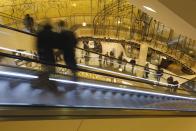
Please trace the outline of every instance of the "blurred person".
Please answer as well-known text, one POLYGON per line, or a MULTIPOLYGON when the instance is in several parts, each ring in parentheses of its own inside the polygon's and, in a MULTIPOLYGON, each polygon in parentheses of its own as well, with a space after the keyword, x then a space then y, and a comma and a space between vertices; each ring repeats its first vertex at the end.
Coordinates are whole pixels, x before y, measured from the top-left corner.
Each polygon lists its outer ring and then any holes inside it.
POLYGON ((98 53, 102 53, 102 49, 103 51, 102 46, 102 45, 100 41, 100 40, 97 41, 98 47, 97 45, 98 51, 98 53))
POLYGON ((122 53, 118 56, 118 60, 119 68, 121 67, 123 59, 123 52, 120 52, 122 53))
POLYGON ((122 51, 118 57, 117 62, 119 65, 119 69, 123 71, 120 72, 125 71, 126 71, 127 60, 123 57, 124 54, 123 53, 122 51))
POLYGON ((108 66, 108 62, 109 52, 107 52, 104 57, 104 65, 107 66, 108 66))
POLYGON ((35 32, 34 27, 34 19, 28 14, 26 14, 23 20, 23 24, 25 25, 25 28, 28 32, 33 33, 35 32))
POLYGON ((36 29, 36 31, 37 33, 41 31, 42 29, 43 31, 43 27, 41 23, 38 23, 36 29))
POLYGON ((102 67, 102 56, 103 55, 99 54, 99 59, 98 57, 99 61, 99 67, 102 67))
POLYGON ((113 59, 115 55, 114 56, 114 51, 110 51, 110 66, 113 67, 114 63, 113 64, 114 60, 115 59, 113 59))
POLYGON ((77 63, 75 57, 75 48, 78 42, 75 33, 67 29, 67 23, 63 21, 59 21, 58 25, 61 30, 60 30, 58 42, 59 42, 58 48, 63 51, 64 57, 64 61, 65 59, 66 64, 73 74, 72 80, 76 81, 77 79, 77 63))
POLYGON ((173 93, 176 93, 179 86, 179 82, 176 80, 177 81, 173 81, 173 93))
POLYGON ((134 68, 136 64, 136 60, 135 59, 137 58, 133 57, 135 58, 131 59, 130 63, 132 66, 131 74, 133 75, 134 73, 134 68))
POLYGON ((89 48, 89 44, 88 46, 89 41, 88 40, 84 40, 83 43, 83 47, 85 51, 84 60, 85 58, 85 64, 88 65, 89 63, 90 57, 89 48))
POLYGON ((49 88, 56 89, 56 87, 53 83, 49 82, 49 74, 54 73, 55 73, 55 66, 49 64, 55 64, 55 60, 53 52, 53 50, 57 37, 57 33, 53 32, 52 30, 52 26, 48 23, 46 23, 43 27, 37 34, 37 48, 38 52, 39 60, 44 63, 42 66, 43 73, 40 74, 39 77, 40 82, 45 81, 47 82, 49 88), (46 64, 48 65, 45 65, 46 64))
POLYGON ((89 50, 88 41, 89 40, 84 40, 83 42, 83 46, 84 50, 89 50))
POLYGON ((84 57, 85 61, 85 65, 89 65, 90 58, 89 55, 88 51, 87 53, 86 51, 84 57))
POLYGON ((144 68, 144 78, 147 78, 148 80, 149 70, 149 63, 147 63, 144 68))
POLYGON ((127 59, 123 58, 122 62, 122 66, 124 66, 123 71, 126 71, 126 67, 128 62, 127 59))
POLYGON ((171 93, 173 89, 172 83, 173 85, 173 81, 174 81, 172 76, 171 76, 167 78, 168 87, 169 87, 171 93))
POLYGON ((161 78, 163 75, 163 68, 162 70, 160 66, 158 66, 158 69, 156 73, 157 81, 159 82, 161 78))

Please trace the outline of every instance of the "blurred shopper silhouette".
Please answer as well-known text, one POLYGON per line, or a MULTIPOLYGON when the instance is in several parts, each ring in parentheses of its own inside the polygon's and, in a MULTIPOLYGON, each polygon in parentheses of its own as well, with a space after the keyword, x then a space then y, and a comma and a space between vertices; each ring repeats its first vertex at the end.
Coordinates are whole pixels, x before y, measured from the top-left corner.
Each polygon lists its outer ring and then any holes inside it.
POLYGON ((162 68, 161 70, 161 66, 159 64, 158 69, 156 72, 157 81, 159 82, 161 78, 162 77, 164 72, 162 68))
POLYGON ((176 93, 179 86, 179 82, 176 80, 174 81, 173 82, 173 93, 176 93))
POLYGON ((99 63, 99 67, 102 67, 102 55, 100 53, 98 59, 99 63))
POLYGON ((59 29, 60 29, 59 39, 58 43, 59 41, 59 46, 58 48, 63 51, 64 57, 64 59, 68 68, 70 68, 73 74, 73 76, 72 80, 76 81, 77 79, 77 65, 75 57, 75 48, 78 42, 77 41, 76 35, 73 32, 69 30, 67 30, 67 23, 63 21, 59 21, 58 24, 59 29))
POLYGON ((114 50, 110 51, 110 66, 113 67, 114 65, 114 56, 115 58, 114 50))
POLYGON ((104 57, 104 62, 103 62, 105 67, 109 66, 108 65, 109 52, 107 52, 104 57))
POLYGON ((172 76, 171 76, 167 78, 167 81, 170 92, 174 91, 173 90, 173 86, 172 85, 174 80, 172 76))
POLYGON ((147 78, 148 80, 149 75, 148 77, 149 73, 149 63, 147 63, 144 67, 144 78, 147 78))
POLYGON ((134 68, 136 64, 136 60, 135 56, 132 60, 131 58, 130 64, 132 65, 131 74, 134 75, 134 68))
MULTIPOLYGON (((118 57, 118 61, 119 67, 120 70, 122 67, 123 55, 123 53, 122 51, 118 57)), ((125 65, 125 67, 126 67, 126 66, 125 65)), ((126 69, 125 68, 125 70, 126 70, 126 69)))
POLYGON ((35 32, 34 27, 34 21, 33 17, 32 17, 28 14, 26 14, 23 20, 23 22, 25 26, 25 30, 28 32, 34 33, 35 32))
POLYGON ((50 64, 55 64, 55 60, 53 52, 54 45, 56 44, 57 35, 58 34, 52 31, 52 27, 49 23, 45 23, 47 24, 44 24, 42 29, 37 33, 37 47, 39 59, 43 64, 42 65, 43 74, 42 72, 39 76, 40 83, 41 81, 42 83, 46 81, 45 85, 43 85, 53 89, 56 89, 55 84, 51 82, 48 80, 49 76, 49 74, 54 73, 55 73, 55 66, 50 64))

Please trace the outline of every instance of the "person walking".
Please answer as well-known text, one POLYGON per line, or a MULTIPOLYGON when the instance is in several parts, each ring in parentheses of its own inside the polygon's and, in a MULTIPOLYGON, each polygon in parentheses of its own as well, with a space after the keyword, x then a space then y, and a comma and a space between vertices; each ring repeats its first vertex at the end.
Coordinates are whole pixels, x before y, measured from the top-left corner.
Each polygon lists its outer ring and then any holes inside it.
POLYGON ((29 15, 31 14, 26 14, 23 20, 23 24, 25 25, 25 29, 27 32, 34 33, 35 32, 34 27, 34 19, 29 15))
POLYGON ((171 93, 172 91, 173 93, 173 85, 172 87, 173 81, 174 81, 172 76, 171 76, 167 78, 168 87, 171 93))
POLYGON ((176 93, 179 86, 179 82, 177 80, 173 82, 173 93, 176 93))
POLYGON ((113 67, 114 65, 114 60, 115 54, 114 56, 114 51, 112 51, 114 50, 110 51, 110 66, 113 67))
POLYGON ((134 68, 136 64, 136 60, 135 59, 137 58, 133 57, 135 58, 131 59, 130 63, 132 66, 131 74, 133 75, 134 73, 134 68))
POLYGON ((42 84, 45 83, 44 87, 45 86, 46 86, 52 89, 56 90, 56 86, 52 83, 49 80, 49 76, 51 73, 55 73, 55 66, 52 64, 55 64, 55 60, 53 52, 53 47, 55 44, 57 37, 57 33, 53 32, 52 30, 52 26, 48 23, 43 26, 42 30, 40 30, 37 34, 37 44, 36 44, 38 52, 39 59, 42 63, 42 71, 44 71, 40 74, 39 75, 39 80, 42 84))
POLYGON ((99 67, 103 68, 102 67, 102 54, 99 54, 98 60, 99 58, 98 62, 99 60, 99 67))
POLYGON ((147 78, 148 80, 149 70, 149 64, 147 63, 144 68, 144 78, 147 78))
POLYGON ((158 66, 158 69, 156 73, 157 79, 158 83, 163 75, 163 68, 162 70, 160 66, 158 66))
POLYGON ((75 48, 78 42, 75 33, 67 29, 67 23, 66 23, 63 21, 59 21, 58 26, 59 26, 61 30, 59 36, 59 46, 58 48, 63 51, 64 59, 66 64, 71 71, 73 75, 72 80, 77 81, 77 63, 75 57, 75 48))
POLYGON ((110 52, 107 52, 104 57, 104 62, 103 62, 105 67, 109 66, 108 65, 109 53, 110 52))

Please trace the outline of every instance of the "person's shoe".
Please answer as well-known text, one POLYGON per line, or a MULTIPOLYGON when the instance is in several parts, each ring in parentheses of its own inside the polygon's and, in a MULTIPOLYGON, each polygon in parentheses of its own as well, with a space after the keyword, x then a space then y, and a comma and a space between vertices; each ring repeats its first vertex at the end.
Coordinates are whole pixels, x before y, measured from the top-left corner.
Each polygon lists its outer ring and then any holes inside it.
POLYGON ((58 89, 56 83, 51 81, 48 81, 45 86, 46 86, 48 90, 56 93, 57 91, 58 93, 58 89))

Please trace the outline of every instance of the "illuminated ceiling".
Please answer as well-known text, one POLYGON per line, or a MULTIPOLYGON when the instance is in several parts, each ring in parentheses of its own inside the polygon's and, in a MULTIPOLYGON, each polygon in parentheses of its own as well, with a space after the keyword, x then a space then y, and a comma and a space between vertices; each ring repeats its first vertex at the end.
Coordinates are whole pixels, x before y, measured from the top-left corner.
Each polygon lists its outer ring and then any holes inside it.
POLYGON ((109 3, 111 0, 103 1, 105 0, 1 0, 0 3, 0 12, 1 12, 14 16, 14 17, 23 18, 25 14, 29 13, 29 14, 33 15, 36 19, 40 19, 48 17, 48 18, 57 17, 61 17, 73 15, 88 14, 94 14, 98 12, 104 5, 105 4, 109 3))

